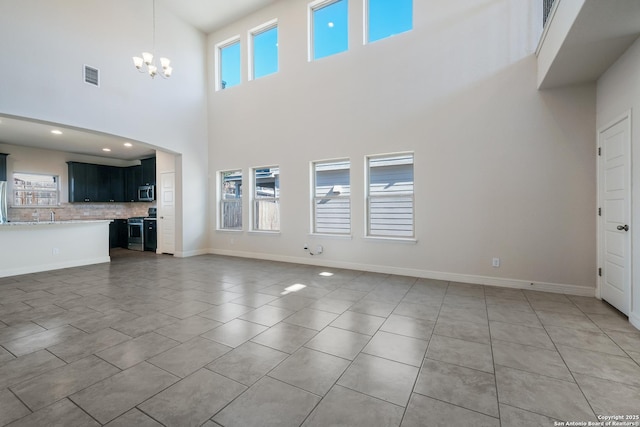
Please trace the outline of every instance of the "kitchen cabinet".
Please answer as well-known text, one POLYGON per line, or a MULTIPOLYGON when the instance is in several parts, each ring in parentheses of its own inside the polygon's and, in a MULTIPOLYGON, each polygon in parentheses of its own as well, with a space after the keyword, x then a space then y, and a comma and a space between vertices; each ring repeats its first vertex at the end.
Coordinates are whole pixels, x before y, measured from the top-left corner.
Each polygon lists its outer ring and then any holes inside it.
POLYGON ((142 183, 142 165, 138 165, 124 168, 124 201, 129 202, 138 202, 138 188, 142 183))
POLYGON ((124 175, 123 168, 111 166, 99 165, 97 165, 98 201, 105 202, 121 202, 125 201, 124 194, 124 175))
POLYGON ((155 158, 141 160, 141 165, 129 167, 122 167, 73 162, 68 162, 69 178, 69 202, 138 202, 138 187, 147 184, 155 185, 155 158))
POLYGON ((144 231, 144 251, 156 251, 157 247, 157 221, 154 219, 149 220, 148 218, 143 221, 144 231))
POLYGON ((128 244, 127 227, 127 219, 115 219, 110 223, 109 230, 109 248, 127 248, 128 244))
POLYGON ((0 153, 0 181, 7 181, 7 164, 6 159, 8 155, 9 154, 6 154, 0 153))
POLYGON ((99 190, 98 165, 74 162, 68 162, 68 169, 69 175, 68 179, 69 193, 69 202, 99 202, 99 190))
POLYGON ((156 157, 141 160, 142 172, 142 181, 140 185, 156 185, 156 157))

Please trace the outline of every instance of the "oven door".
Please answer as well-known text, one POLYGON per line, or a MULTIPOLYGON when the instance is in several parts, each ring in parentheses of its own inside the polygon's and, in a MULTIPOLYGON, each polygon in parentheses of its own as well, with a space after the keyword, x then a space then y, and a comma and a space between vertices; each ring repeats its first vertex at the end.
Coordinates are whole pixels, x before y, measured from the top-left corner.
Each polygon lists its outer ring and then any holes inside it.
POLYGON ((142 221, 138 222, 128 222, 128 249, 143 251, 144 249, 144 236, 143 225, 142 221))

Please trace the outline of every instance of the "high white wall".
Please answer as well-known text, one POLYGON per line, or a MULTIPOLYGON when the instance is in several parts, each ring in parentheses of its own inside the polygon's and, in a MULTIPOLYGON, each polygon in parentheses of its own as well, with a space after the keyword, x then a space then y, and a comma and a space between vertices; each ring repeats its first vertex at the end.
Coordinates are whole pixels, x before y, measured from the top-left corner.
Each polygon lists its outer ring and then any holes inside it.
POLYGON ((218 232, 212 216, 211 252, 337 266, 480 283, 537 288, 594 295, 596 262, 594 209, 596 202, 595 137, 595 84, 542 92, 536 90, 536 58, 532 55, 541 33, 540 3, 535 0, 460 0, 441 2, 414 1, 414 30, 363 46, 362 1, 350 1, 350 51, 314 62, 307 62, 307 1, 283 0, 208 36, 211 210, 215 209, 217 171, 230 169, 277 165, 281 168, 281 232, 275 236, 247 232, 249 202, 244 200, 245 232, 218 232), (364 238, 364 156, 397 151, 415 151, 416 244, 364 238), (309 161, 344 157, 352 160, 352 239, 310 236, 309 161), (275 17, 279 23, 280 72, 247 83, 247 30, 275 17), (213 57, 215 44, 235 35, 242 36, 243 84, 213 93, 213 57), (302 250, 304 244, 323 244, 325 253, 311 258, 302 250), (501 268, 491 268, 492 257, 501 257, 501 268))
POLYGON ((638 78, 640 71, 640 38, 598 80, 597 91, 597 129, 601 129, 612 121, 631 110, 631 118, 632 204, 631 235, 633 251, 632 258, 632 295, 630 320, 636 327, 640 328, 640 275, 636 267, 640 265, 640 202, 640 172, 638 166, 640 162, 640 102, 640 82, 638 78))
POLYGON ((206 233, 208 203, 203 194, 207 193, 207 146, 205 36, 166 11, 159 1, 156 7, 156 56, 171 57, 175 73, 168 81, 156 76, 154 80, 134 70, 131 57, 152 48, 151 1, 112 0, 107 2, 95 0, 0 0, 0 39, 4 41, 0 58, 0 113, 48 121, 112 134, 152 144, 162 149, 181 154, 184 165, 180 182, 186 184, 177 190, 184 201, 184 208, 177 220, 177 228, 184 231, 176 243, 177 255, 186 255, 206 249, 208 240, 206 233), (99 88, 83 83, 83 64, 99 68, 101 80, 99 88))

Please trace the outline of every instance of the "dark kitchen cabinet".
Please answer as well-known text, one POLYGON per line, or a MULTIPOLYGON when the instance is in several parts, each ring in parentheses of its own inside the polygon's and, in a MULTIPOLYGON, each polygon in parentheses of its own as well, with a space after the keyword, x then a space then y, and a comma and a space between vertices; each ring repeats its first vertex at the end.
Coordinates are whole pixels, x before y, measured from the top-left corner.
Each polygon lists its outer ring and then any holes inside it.
POLYGON ((155 185, 155 158, 141 160, 142 165, 127 167, 122 167, 73 162, 68 162, 69 177, 68 181, 70 202, 138 202, 138 187, 147 183, 155 185))
POLYGON ((6 154, 0 153, 0 181, 7 181, 7 163, 6 159, 8 155, 9 154, 6 154))
POLYGON ((123 168, 111 166, 97 165, 97 172, 98 194, 97 201, 104 202, 121 202, 125 201, 124 194, 124 175, 123 168))
POLYGON ((109 228, 109 248, 128 248, 127 223, 127 219, 116 219, 110 223, 109 228))
POLYGON ((74 162, 68 162, 68 169, 69 175, 68 179, 69 197, 69 202, 99 202, 99 188, 98 165, 74 162))
POLYGON ((156 185, 156 157, 141 160, 142 172, 142 181, 140 185, 156 185))
POLYGON ((151 220, 146 219, 143 221, 144 229, 144 251, 156 251, 157 247, 157 221, 153 219, 151 220))
POLYGON ((142 166, 140 165, 124 168, 123 174, 124 172, 124 201, 129 202, 138 202, 138 188, 142 183, 142 166))

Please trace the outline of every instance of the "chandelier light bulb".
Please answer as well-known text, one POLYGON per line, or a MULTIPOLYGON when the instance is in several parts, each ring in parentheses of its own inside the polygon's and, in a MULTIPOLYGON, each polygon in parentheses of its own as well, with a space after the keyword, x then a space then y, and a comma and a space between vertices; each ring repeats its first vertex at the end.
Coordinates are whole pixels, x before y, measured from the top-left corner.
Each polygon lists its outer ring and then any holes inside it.
POLYGON ((134 66, 139 70, 142 68, 143 64, 143 58, 141 57, 133 57, 134 66))
POLYGON ((148 52, 143 52, 142 55, 144 62, 148 67, 153 61, 153 54, 152 54, 148 52))
MULTIPOLYGON (((158 74, 158 68, 154 62, 154 55, 150 52, 143 52, 141 57, 137 56, 132 57, 136 69, 144 74, 145 71, 144 66, 146 66, 146 70, 152 79, 158 74)), ((170 64, 171 61, 165 57, 160 57, 161 71, 160 75, 164 78, 169 78, 171 75, 173 70, 170 64)), ((155 51, 155 0, 152 1, 153 10, 153 48, 155 51)))

